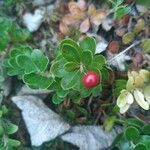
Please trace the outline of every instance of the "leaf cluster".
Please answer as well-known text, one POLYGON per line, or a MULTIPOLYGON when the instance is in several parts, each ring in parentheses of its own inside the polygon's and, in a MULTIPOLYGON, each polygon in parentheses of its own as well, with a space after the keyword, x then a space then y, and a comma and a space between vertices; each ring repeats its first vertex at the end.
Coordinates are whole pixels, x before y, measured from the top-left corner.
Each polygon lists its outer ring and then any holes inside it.
POLYGON ((6 119, 6 116, 8 112, 8 110, 5 105, 1 105, 3 106, 0 106, 0 150, 12 150, 20 145, 20 141, 19 141, 15 139, 11 138, 11 135, 17 132, 18 128, 19 127, 9 121, 10 120, 6 119))
POLYGON ((80 97, 81 98, 87 97, 91 95, 95 96, 99 95, 102 88, 102 84, 97 85, 95 88, 89 89, 85 88, 82 83, 82 79, 83 75, 89 71, 93 71, 97 72, 103 79, 102 74, 103 70, 106 70, 105 65, 105 58, 101 55, 95 55, 96 43, 94 39, 90 37, 86 37, 86 38, 82 40, 79 44, 72 40, 68 38, 69 39, 64 39, 60 44, 59 48, 59 52, 56 58, 52 63, 52 65, 50 71, 55 78, 55 80, 53 84, 54 89, 56 92, 54 95, 53 99, 54 103, 59 103, 64 100, 64 99, 67 95, 73 99, 73 100, 78 101, 80 97), (69 91, 71 90, 72 92, 69 91))
POLYGON ((1 17, 0 15, 0 51, 1 51, 5 50, 8 46, 8 44, 13 43, 20 43, 25 41, 30 38, 31 35, 30 34, 26 29, 23 29, 21 28, 10 19, 5 17, 1 17))
POLYGON ((132 118, 128 118, 130 119, 125 120, 123 132, 119 133, 113 142, 112 145, 112 147, 116 146, 121 150, 149 150, 150 148, 150 125, 149 125, 138 119, 132 118))
POLYGON ((4 60, 3 64, 7 71, 8 76, 12 76, 16 75, 20 77, 24 82, 27 85, 32 88, 36 88, 36 89, 40 88, 42 89, 46 89, 50 86, 52 82, 52 78, 47 75, 44 71, 45 71, 49 62, 48 57, 43 54, 40 50, 36 49, 32 49, 31 47, 27 46, 18 45, 17 47, 13 48, 11 52, 8 57, 4 60))
POLYGON ((128 6, 123 4, 124 0, 109 0, 107 1, 111 2, 112 6, 112 9, 114 13, 114 19, 119 19, 126 15, 127 14, 131 11, 131 8, 128 6))
POLYGON ((32 88, 41 89, 50 89, 54 91, 53 102, 56 104, 61 103, 68 96, 75 101, 78 102, 80 98, 87 97, 91 95, 95 96, 99 95, 102 88, 102 84, 97 85, 95 88, 89 89, 85 88, 82 83, 82 78, 85 73, 89 71, 95 71, 101 76, 101 80, 106 79, 106 74, 108 74, 107 69, 105 66, 105 60, 104 56, 100 55, 95 55, 96 43, 94 39, 89 37, 84 38, 79 44, 74 41, 70 39, 64 39, 60 44, 58 53, 56 57, 51 64, 50 71, 47 71, 47 67, 49 63, 48 58, 40 50, 36 49, 32 49, 31 47, 27 46, 17 45, 19 46, 13 48, 10 53, 8 57, 4 60, 3 64, 6 69, 9 76, 17 75, 23 80, 25 84, 32 88))

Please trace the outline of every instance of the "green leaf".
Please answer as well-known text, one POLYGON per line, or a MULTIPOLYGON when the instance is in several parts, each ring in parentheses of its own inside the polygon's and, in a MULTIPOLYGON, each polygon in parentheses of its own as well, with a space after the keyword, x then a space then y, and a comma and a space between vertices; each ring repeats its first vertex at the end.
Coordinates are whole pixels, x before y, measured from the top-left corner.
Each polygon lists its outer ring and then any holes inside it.
POLYGON ((133 32, 130 32, 126 33, 124 36, 123 34, 122 41, 124 44, 128 44, 133 41, 135 36, 133 32))
POLYGON ((91 51, 94 55, 95 53, 96 47, 96 43, 95 39, 90 37, 87 37, 83 39, 80 43, 80 47, 84 50, 86 51, 87 50, 91 51))
POLYGON ((19 66, 24 69, 25 74, 29 74, 34 72, 38 70, 38 69, 34 62, 27 56, 23 55, 20 55, 16 57, 16 61, 19 66))
MULTIPOLYGON (((91 95, 92 91, 91 89, 88 89, 84 87, 81 81, 82 80, 82 77, 80 78, 80 80, 77 81, 76 83, 76 86, 72 88, 80 93, 80 95, 82 98, 85 98, 91 95)), ((81 75, 82 76, 82 75, 81 75)))
POLYGON ((68 61, 69 61, 73 62, 71 61, 76 62, 80 62, 80 57, 79 52, 75 49, 77 48, 75 48, 71 45, 67 44, 63 44, 62 50, 62 54, 64 58, 68 61))
POLYGON ((103 85, 99 84, 90 91, 92 91, 92 95, 95 97, 99 96, 101 91, 102 91, 102 86, 103 85))
POLYGON ((84 115, 86 118, 88 115, 88 111, 84 108, 80 106, 76 106, 77 112, 81 114, 79 115, 84 115))
POLYGON ((30 36, 30 32, 27 30, 22 29, 20 28, 16 28, 16 25, 14 25, 14 29, 13 27, 11 31, 10 30, 11 40, 14 42, 23 42, 27 40, 30 36))
POLYGON ((80 80, 81 76, 81 74, 79 70, 77 71, 65 73, 67 74, 62 78, 61 85, 64 90, 68 90, 72 88, 76 85, 77 81, 80 80))
POLYGON ((3 61, 3 65, 7 71, 7 73, 9 76, 20 75, 24 73, 24 69, 19 66, 18 65, 16 62, 15 58, 9 58, 11 59, 6 59, 3 61))
POLYGON ((24 71, 24 69, 19 66, 15 58, 10 58, 8 61, 9 65, 13 68, 14 72, 16 71, 16 75, 22 74, 24 71))
POLYGON ((150 149, 150 136, 146 135, 141 135, 137 142, 138 143, 142 143, 147 146, 148 150, 150 149))
POLYGON ((144 144, 140 143, 139 143, 135 146, 134 150, 148 150, 146 146, 144 144))
POLYGON ((52 64, 52 67, 51 65, 50 71, 54 76, 62 78, 60 77, 63 77, 66 73, 67 72, 64 68, 64 64, 68 63, 67 62, 63 57, 62 59, 60 59, 52 64))
POLYGON ((116 10, 115 15, 115 19, 119 19, 126 15, 127 14, 131 11, 131 8, 126 6, 127 7, 123 6, 125 7, 120 7, 116 10))
POLYGON ((65 114, 70 121, 71 119, 71 121, 75 119, 76 117, 75 111, 74 113, 70 108, 70 110, 66 110, 65 113, 65 114))
POLYGON ((1 108, 3 115, 7 115, 8 111, 9 111, 7 107, 4 105, 2 105, 1 108))
POLYGON ((54 94, 52 98, 53 103, 56 104, 60 104, 63 100, 64 102, 64 98, 58 97, 57 94, 54 94))
POLYGON ((60 50, 62 50, 64 44, 68 44, 72 46, 80 53, 81 53, 81 49, 77 43, 73 40, 69 38, 62 40, 62 43, 61 41, 59 48, 60 46, 60 50))
POLYGON ((116 146, 122 139, 124 134, 123 133, 119 133, 115 138, 112 143, 111 146, 112 147, 116 146))
POLYGON ((19 127, 14 124, 10 122, 6 122, 4 128, 5 128, 5 132, 8 134, 13 134, 17 132, 18 128, 19 127))
POLYGON ((45 71, 46 67, 47 67, 48 63, 49 62, 48 57, 44 56, 44 55, 40 50, 36 49, 34 49, 31 55, 31 58, 34 62, 38 68, 41 72, 45 71))
POLYGON ((141 4, 147 6, 149 5, 149 0, 135 0, 137 4, 141 4))
POLYGON ((59 87, 60 88, 56 90, 56 93, 58 97, 63 99, 64 98, 68 95, 69 91, 67 90, 63 90, 63 89, 59 87))
POLYGON ((117 79, 119 80, 115 80, 115 85, 114 92, 115 96, 119 97, 118 96, 120 95, 120 91, 123 91, 121 90, 126 89, 126 85, 127 81, 125 80, 117 79))
POLYGON ((0 51, 3 51, 7 46, 9 41, 9 37, 7 33, 3 32, 1 33, 0 34, 0 51))
POLYGON ((46 89, 53 83, 53 79, 50 77, 46 77, 38 74, 32 73, 30 74, 28 74, 24 75, 23 79, 24 83, 26 83, 28 86, 39 89, 46 89))
POLYGON ((104 66, 101 70, 101 75, 102 81, 104 81, 108 80, 109 76, 109 72, 107 68, 105 67, 104 66))
POLYGON ((130 142, 123 139, 124 140, 121 140, 118 146, 119 150, 133 150, 133 146, 131 146, 130 142))
POLYGON ((8 139, 8 145, 12 147, 17 147, 22 143, 20 141, 12 139, 8 139))
POLYGON ((84 65, 84 66, 89 67, 87 66, 91 65, 93 58, 92 52, 90 51, 83 51, 81 56, 81 60, 84 65))
POLYGON ((13 23, 10 30, 9 31, 10 36, 12 41, 16 43, 17 42, 23 42, 27 40, 30 36, 30 32, 28 30, 20 28, 17 24, 13 23))
POLYGON ((115 121, 116 121, 116 116, 107 116, 105 120, 103 126, 104 124, 104 128, 106 132, 109 132, 113 129, 115 121))
POLYGON ((23 54, 23 50, 18 48, 14 48, 11 50, 10 57, 14 57, 14 58, 19 55, 22 54, 23 54))
POLYGON ((4 129, 1 123, 0 126, 0 139, 4 133, 4 129))
POLYGON ((127 119, 126 120, 126 125, 129 126, 133 126, 139 129, 142 129, 140 128, 146 124, 141 120, 133 118, 129 118, 127 119))
POLYGON ((117 0, 117 4, 118 6, 122 4, 124 0, 117 0))
POLYGON ((79 92, 75 90, 71 90, 70 92, 69 90, 68 96, 72 98, 70 99, 74 102, 73 103, 79 104, 80 103, 81 95, 80 97, 80 92, 79 92))
POLYGON ((12 21, 10 19, 6 19, 6 17, 4 18, 5 17, 0 17, 0 33, 5 31, 6 32, 10 29, 12 25, 12 21))
POLYGON ((144 134, 146 135, 150 135, 150 125, 145 125, 142 129, 144 134))
POLYGON ((142 49, 144 52, 145 53, 150 53, 150 39, 145 39, 147 40, 143 40, 141 45, 142 49))
POLYGON ((74 71, 80 68, 80 65, 78 63, 74 62, 69 62, 64 65, 65 70, 71 72, 69 71, 74 71))
POLYGON ((95 55, 93 59, 92 66, 94 66, 99 69, 103 69, 101 68, 105 65, 106 61, 105 57, 102 55, 95 55))
POLYGON ((19 55, 23 54, 24 55, 31 56, 32 50, 32 48, 28 46, 18 45, 18 46, 12 49, 10 55, 10 57, 17 57, 19 55))
POLYGON ((131 127, 127 127, 125 131, 125 137, 129 140, 134 140, 138 138, 139 138, 139 136, 140 134, 138 129, 134 127, 130 126, 131 127))

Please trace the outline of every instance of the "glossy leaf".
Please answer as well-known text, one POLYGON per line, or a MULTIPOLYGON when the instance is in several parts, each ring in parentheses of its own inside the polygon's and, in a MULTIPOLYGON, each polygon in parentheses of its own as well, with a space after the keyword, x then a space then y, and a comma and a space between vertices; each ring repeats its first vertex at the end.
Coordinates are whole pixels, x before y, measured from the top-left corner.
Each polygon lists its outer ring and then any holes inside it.
POLYGON ((49 62, 48 57, 44 56, 44 55, 40 50, 36 49, 34 49, 31 55, 32 60, 33 60, 37 67, 41 72, 45 71, 46 67, 47 67, 48 63, 49 62))
POLYGON ((80 65, 77 63, 73 62, 69 62, 64 65, 65 70, 71 72, 69 71, 73 71, 76 70, 80 68, 80 65))
POLYGON ((134 40, 134 36, 135 36, 133 32, 129 32, 124 35, 123 36, 122 41, 124 44, 128 44, 134 40))
POLYGON ((18 126, 15 126, 17 125, 10 123, 12 122, 8 122, 4 124, 6 125, 5 126, 4 129, 5 127, 5 132, 8 134, 15 134, 13 133, 17 132, 18 128, 18 126))
POLYGON ((52 98, 53 103, 56 104, 60 104, 63 100, 64 102, 64 98, 62 98, 58 96, 56 95, 58 94, 54 94, 52 98))
POLYGON ((139 138, 139 136, 140 134, 138 129, 137 128, 130 126, 132 127, 127 127, 125 131, 125 137, 129 140, 134 140, 138 138, 139 138))
POLYGON ((17 55, 16 61, 18 65, 22 68, 23 68, 25 73, 28 74, 32 73, 38 70, 37 66, 35 64, 31 58, 27 56, 23 55, 19 55, 18 57, 17 55))
POLYGON ((90 37, 87 37, 81 41, 80 44, 81 48, 85 51, 88 50, 92 52, 94 55, 95 53, 96 47, 96 43, 95 39, 90 37))
POLYGON ((83 51, 82 56, 81 54, 81 59, 84 66, 88 67, 90 64, 91 66, 91 64, 93 60, 93 56, 91 51, 83 51))
POLYGON ((25 83, 29 86, 33 88, 42 89, 46 89, 52 84, 53 80, 51 77, 48 77, 33 73, 29 74, 24 75, 23 79, 24 83, 25 83))
POLYGON ((62 43, 61 41, 59 48, 60 46, 60 50, 62 50, 64 44, 68 44, 72 46, 78 51, 79 51, 80 54, 81 49, 77 43, 73 40, 69 38, 66 39, 62 40, 62 43))
POLYGON ((8 139, 8 145, 12 147, 17 147, 21 144, 20 141, 12 139, 8 139))
POLYGON ((62 78, 61 85, 64 90, 68 90, 72 88, 76 85, 77 81, 80 80, 81 73, 79 72, 81 71, 76 71, 74 72, 70 72, 66 73, 66 75, 62 78))
POLYGON ((148 150, 146 146, 144 144, 140 143, 136 145, 134 149, 135 150, 148 150))
POLYGON ((61 59, 60 59, 52 64, 50 71, 54 76, 59 77, 63 77, 66 73, 66 69, 65 71, 64 65, 68 62, 63 58, 61 59))
POLYGON ((77 49, 71 45, 67 44, 63 44, 62 50, 62 54, 65 59, 70 62, 71 61, 76 62, 80 62, 80 57, 79 53, 77 49))

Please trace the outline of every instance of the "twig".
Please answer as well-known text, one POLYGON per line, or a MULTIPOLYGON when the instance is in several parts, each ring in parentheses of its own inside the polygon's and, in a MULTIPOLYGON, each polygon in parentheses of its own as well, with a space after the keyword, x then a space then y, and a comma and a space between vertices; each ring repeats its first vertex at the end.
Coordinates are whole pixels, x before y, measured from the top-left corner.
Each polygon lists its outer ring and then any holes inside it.
POLYGON ((134 43, 121 52, 115 56, 111 59, 106 62, 108 64, 109 64, 117 58, 128 51, 129 50, 140 43, 140 41, 135 41, 134 43))
POLYGON ((91 115, 91 110, 90 106, 91 102, 92 104, 93 96, 91 95, 88 101, 88 106, 87 104, 89 112, 91 115))

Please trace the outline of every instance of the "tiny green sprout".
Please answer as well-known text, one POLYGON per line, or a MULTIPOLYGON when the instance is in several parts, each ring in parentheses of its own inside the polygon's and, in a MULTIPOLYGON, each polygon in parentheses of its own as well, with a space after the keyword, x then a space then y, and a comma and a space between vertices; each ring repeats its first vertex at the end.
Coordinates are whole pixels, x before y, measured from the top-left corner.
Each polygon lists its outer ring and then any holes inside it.
POLYGON ((127 14, 131 11, 131 8, 128 6, 123 4, 124 0, 109 0, 107 1, 111 2, 112 6, 112 12, 114 12, 114 19, 119 19, 126 15, 127 14))

